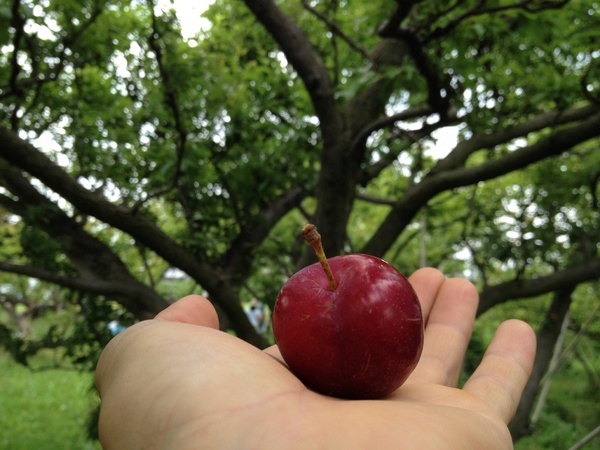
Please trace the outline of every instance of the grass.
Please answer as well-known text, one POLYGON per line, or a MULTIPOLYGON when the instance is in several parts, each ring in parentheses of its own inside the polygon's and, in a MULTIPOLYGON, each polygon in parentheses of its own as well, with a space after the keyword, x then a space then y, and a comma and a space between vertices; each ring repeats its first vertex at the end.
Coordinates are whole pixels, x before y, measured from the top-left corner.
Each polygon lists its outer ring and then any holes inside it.
POLYGON ((100 449, 99 442, 87 439, 88 420, 97 402, 97 397, 93 389, 93 374, 63 369, 54 369, 32 370, 16 363, 5 353, 0 352, 0 448, 8 450, 29 450, 34 449, 91 450, 100 449))

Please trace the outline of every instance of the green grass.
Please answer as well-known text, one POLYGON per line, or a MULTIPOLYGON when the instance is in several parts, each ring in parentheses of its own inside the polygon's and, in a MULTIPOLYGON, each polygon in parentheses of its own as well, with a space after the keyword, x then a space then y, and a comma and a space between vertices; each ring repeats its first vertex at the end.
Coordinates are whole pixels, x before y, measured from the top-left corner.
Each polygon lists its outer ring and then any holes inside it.
POLYGON ((30 450, 59 449, 63 450, 100 449, 99 443, 88 439, 86 434, 89 417, 97 402, 97 396, 92 389, 93 375, 72 370, 56 369, 31 370, 16 363, 0 351, 0 448, 6 450, 30 450))

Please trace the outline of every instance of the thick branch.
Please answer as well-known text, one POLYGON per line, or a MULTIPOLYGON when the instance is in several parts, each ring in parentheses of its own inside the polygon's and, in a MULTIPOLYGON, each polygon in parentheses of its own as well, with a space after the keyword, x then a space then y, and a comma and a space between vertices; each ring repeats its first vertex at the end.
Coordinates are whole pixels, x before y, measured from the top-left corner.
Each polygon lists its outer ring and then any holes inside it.
POLYGON ((432 60, 427 53, 422 43, 417 36, 407 34, 404 39, 406 40, 410 54, 419 72, 426 82, 428 94, 428 104, 438 112, 443 120, 448 112, 452 90, 447 78, 445 79, 441 71, 432 60))
POLYGON ((506 154, 498 158, 476 166, 442 171, 435 170, 428 174, 422 181, 413 187, 399 200, 362 251, 366 253, 381 256, 387 251, 397 237, 412 220, 421 207, 436 195, 444 191, 492 179, 523 168, 547 158, 558 155, 581 143, 598 136, 600 132, 600 113, 596 113, 583 121, 568 128, 562 129, 531 145, 506 154))
MULTIPOLYGON (((341 111, 335 99, 333 85, 322 60, 306 35, 291 18, 282 12, 273 0, 245 0, 246 4, 265 28, 273 37, 284 53, 288 61, 294 68, 302 80, 311 99, 314 110, 318 118, 322 139, 321 167, 317 187, 317 211, 315 215, 315 222, 326 234, 324 240, 328 254, 333 255, 339 252, 345 240, 345 232, 346 220, 350 212, 354 189, 354 157, 349 155, 351 122, 351 115, 341 111)), ((305 265, 309 260, 305 257, 299 264, 305 265)))
MULTIPOLYGON (((38 191, 18 172, 4 164, 0 169, 0 178, 5 186, 18 197, 17 201, 4 196, 0 197, 0 204, 13 213, 25 217, 28 222, 43 229, 52 238, 58 242, 63 250, 79 273, 78 277, 69 281, 67 276, 49 273, 40 269, 36 271, 26 266, 18 266, 5 263, 0 268, 4 267, 15 273, 33 276, 39 275, 44 279, 65 286, 101 294, 115 299, 140 319, 149 319, 169 304, 154 291, 134 278, 120 259, 107 245, 87 233, 80 223, 69 217, 38 191), (30 205, 35 205, 35 214, 31 210, 30 205)), ((4 162, 0 157, 0 162, 4 162)))
MULTIPOLYGON (((70 202, 82 212, 94 216, 103 221, 127 232, 134 236, 149 247, 155 248, 147 244, 154 244, 160 240, 169 240, 168 236, 163 233, 157 226, 143 216, 130 214, 126 208, 111 203, 100 195, 84 188, 80 185, 67 173, 27 142, 22 140, 5 128, 0 126, 0 141, 4 142, 3 157, 10 163, 38 178, 48 187, 70 202)), ((176 253, 179 249, 173 248, 171 244, 158 245, 164 253, 176 253)))
POLYGON ((561 125, 585 119, 597 113, 599 109, 596 105, 591 104, 585 106, 564 111, 555 111, 545 112, 523 122, 503 129, 499 131, 491 133, 477 135, 470 139, 460 143, 443 159, 439 161, 431 171, 432 174, 459 167, 463 165, 471 154, 483 148, 492 148, 498 145, 505 144, 517 138, 524 137, 531 133, 539 131, 548 127, 561 125))
POLYGON ((535 297, 550 292, 559 290, 569 286, 574 286, 580 283, 591 281, 600 277, 600 258, 594 258, 566 269, 555 272, 549 275, 527 280, 515 280, 484 288, 480 295, 481 300, 479 306, 477 314, 480 315, 498 304, 503 303, 512 299, 535 297))
MULTIPOLYGON (((600 135, 600 113, 598 112, 576 125, 562 129, 549 136, 521 149, 508 153, 501 157, 477 166, 452 170, 428 178, 432 184, 443 184, 446 188, 463 186, 491 179, 522 168, 534 163, 552 156, 557 156, 579 144, 600 135)), ((487 144, 486 148, 492 146, 487 144)))
POLYGON ((131 301, 144 294, 136 283, 123 282, 108 278, 104 279, 88 277, 72 277, 60 274, 29 265, 12 264, 4 261, 0 261, 0 271, 21 275, 37 279, 58 285, 63 287, 93 294, 102 295, 117 300, 128 310, 137 317, 141 319, 147 319, 151 318, 163 308, 167 306, 166 302, 160 307, 153 310, 144 308, 141 302, 131 301))
POLYGON ((327 141, 327 135, 341 131, 341 117, 335 101, 332 82, 320 57, 306 35, 290 17, 283 13, 273 0, 244 0, 248 7, 280 46, 288 61, 294 68, 302 79, 311 98, 315 112, 319 119, 321 129, 329 131, 322 134, 327 141))
POLYGON ((407 1, 399 1, 396 8, 387 20, 380 24, 377 31, 381 37, 395 37, 400 29, 402 23, 409 15, 414 5, 420 2, 422 0, 411 0, 407 1))
POLYGON ((301 188, 296 186, 283 193, 274 201, 262 207, 259 215, 260 220, 254 221, 243 227, 235 240, 231 245, 229 249, 219 265, 224 268, 225 272, 232 275, 237 280, 241 280, 245 279, 251 268, 251 264, 255 253, 247 250, 258 247, 268 235, 275 224, 286 214, 292 209, 300 204, 301 200, 307 195, 301 188))
POLYGON ((545 320, 537 335, 537 347, 533 371, 524 390, 522 398, 515 415, 509 427, 514 440, 530 433, 529 426, 530 423, 529 418, 539 386, 541 380, 549 365, 556 343, 561 331, 561 325, 568 313, 572 300, 572 294, 576 285, 568 285, 562 287, 555 291, 553 300, 551 305, 547 312, 545 320))
POLYGON ((259 346, 263 345, 262 339, 250 324, 240 304, 237 294, 223 279, 210 263, 200 261, 189 251, 175 242, 159 228, 155 223, 143 216, 130 214, 128 210, 121 206, 113 204, 103 197, 80 186, 71 176, 28 143, 6 128, 0 126, 0 142, 4 143, 2 156, 11 163, 41 180, 44 184, 67 200, 81 212, 93 216, 106 223, 129 234, 139 242, 152 250, 172 265, 181 269, 187 273, 194 279, 216 300, 231 319, 239 327, 236 331, 241 338, 259 346))

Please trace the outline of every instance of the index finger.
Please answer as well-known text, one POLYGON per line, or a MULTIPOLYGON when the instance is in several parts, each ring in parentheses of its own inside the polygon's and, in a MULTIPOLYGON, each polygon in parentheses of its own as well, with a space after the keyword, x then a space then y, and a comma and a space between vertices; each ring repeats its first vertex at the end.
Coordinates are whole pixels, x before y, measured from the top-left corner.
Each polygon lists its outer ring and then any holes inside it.
POLYGON ((412 381, 439 384, 449 386, 456 386, 460 373, 466 349, 470 340, 478 303, 478 293, 474 285, 465 279, 453 278, 444 281, 437 292, 426 323, 423 350, 419 363, 411 376, 412 381))
POLYGON ((427 323, 433 305, 440 289, 445 279, 444 275, 440 270, 428 267, 426 268, 422 268, 414 272, 408 279, 416 293, 420 303, 424 321, 427 323))

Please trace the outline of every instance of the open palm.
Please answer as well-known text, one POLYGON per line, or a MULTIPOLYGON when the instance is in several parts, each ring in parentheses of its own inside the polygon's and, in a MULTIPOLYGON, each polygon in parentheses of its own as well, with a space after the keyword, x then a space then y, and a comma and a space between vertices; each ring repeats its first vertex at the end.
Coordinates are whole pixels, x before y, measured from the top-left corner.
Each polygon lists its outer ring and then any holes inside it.
POLYGON ((513 448, 507 424, 514 413, 531 370, 535 349, 535 337, 530 327, 523 322, 510 320, 500 326, 480 365, 461 390, 456 388, 465 351, 470 339, 478 298, 475 288, 463 279, 447 279, 435 269, 421 269, 409 278, 420 299, 426 323, 423 354, 417 367, 406 383, 390 396, 380 400, 341 400, 321 395, 307 389, 287 368, 275 346, 262 351, 218 329, 216 313, 208 301, 200 296, 185 297, 158 315, 156 319, 139 323, 114 338, 104 351, 97 368, 96 381, 101 397, 100 438, 104 448, 211 449, 313 449, 393 448, 414 449, 494 449, 513 448))

